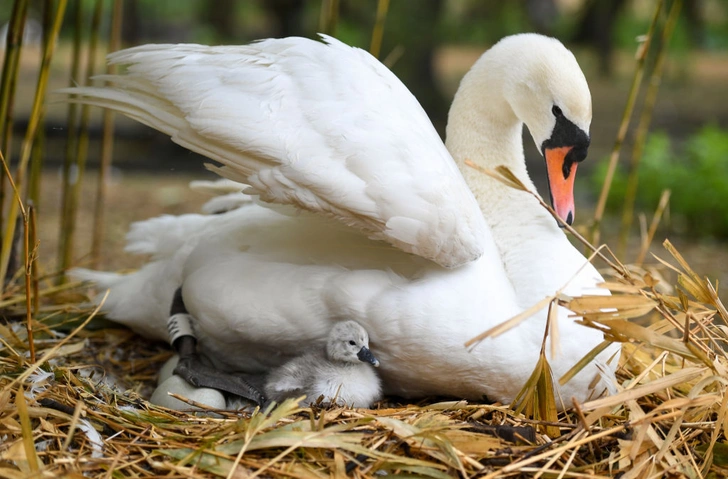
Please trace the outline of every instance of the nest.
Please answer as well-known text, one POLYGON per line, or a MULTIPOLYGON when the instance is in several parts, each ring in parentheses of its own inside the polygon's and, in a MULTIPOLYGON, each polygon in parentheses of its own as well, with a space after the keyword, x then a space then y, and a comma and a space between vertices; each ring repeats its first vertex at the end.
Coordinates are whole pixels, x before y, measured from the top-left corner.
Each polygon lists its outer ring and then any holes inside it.
POLYGON ((545 353, 516 405, 482 404, 452 401, 412 404, 381 402, 376 409, 302 408, 292 399, 269 411, 222 411, 199 408, 177 413, 146 402, 159 366, 171 354, 165 346, 144 342, 127 330, 105 324, 94 312, 69 304, 43 307, 33 322, 33 342, 38 360, 30 361, 28 334, 23 321, 0 324, 0 477, 186 477, 313 477, 340 476, 513 477, 721 477, 728 470, 726 369, 727 362, 728 315, 712 283, 692 271, 686 261, 666 242, 672 260, 660 262, 675 273, 676 285, 668 288, 652 271, 626 266, 598 251, 611 266, 607 285, 614 295, 572 298, 557 293, 548 301, 571 308, 586 326, 603 330, 606 340, 624 344, 613 395, 573 406, 565 413, 557 413, 545 353))

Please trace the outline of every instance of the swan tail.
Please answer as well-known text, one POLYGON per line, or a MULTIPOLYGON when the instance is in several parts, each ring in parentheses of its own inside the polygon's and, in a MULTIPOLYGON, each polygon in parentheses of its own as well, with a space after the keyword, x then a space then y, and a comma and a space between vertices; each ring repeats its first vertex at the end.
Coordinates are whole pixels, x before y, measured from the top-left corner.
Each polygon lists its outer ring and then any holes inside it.
POLYGON ((178 216, 164 215, 146 220, 133 223, 126 236, 127 243, 124 250, 130 253, 142 255, 147 254, 152 255, 153 259, 157 260, 171 257, 193 237, 197 237, 210 220, 210 216, 195 214, 187 214, 178 216))
POLYGON ((173 292, 177 285, 165 279, 160 273, 164 273, 164 266, 158 262, 149 264, 137 272, 123 274, 79 268, 69 269, 68 274, 71 278, 92 283, 98 292, 92 299, 93 304, 99 306, 101 311, 108 318, 130 328, 146 338, 167 341, 166 321, 173 292))
POLYGON ((100 289, 109 289, 116 285, 125 276, 118 273, 99 271, 83 268, 72 268, 66 273, 70 278, 74 280, 93 283, 97 287, 100 289))

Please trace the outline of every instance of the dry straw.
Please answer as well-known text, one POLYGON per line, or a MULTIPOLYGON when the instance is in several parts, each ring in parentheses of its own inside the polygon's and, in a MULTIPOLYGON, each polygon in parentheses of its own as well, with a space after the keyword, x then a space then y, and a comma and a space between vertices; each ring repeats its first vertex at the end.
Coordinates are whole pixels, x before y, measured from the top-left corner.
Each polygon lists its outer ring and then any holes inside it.
MULTIPOLYGON (((337 408, 302 409, 293 400, 266 412, 193 410, 177 413, 145 402, 159 367, 171 355, 167 347, 144 342, 125 329, 110 328, 94 311, 82 308, 86 297, 72 284, 42 288, 31 299, 31 286, 8 288, 0 304, 8 321, 0 323, 0 478, 90 477, 105 478, 148 477, 363 477, 386 476, 584 478, 723 477, 728 469, 728 418, 727 369, 728 314, 717 293, 718 286, 699 276, 669 242, 665 242, 667 259, 657 259, 658 266, 673 273, 674 285, 662 281, 654 268, 642 265, 668 197, 664 198, 649 229, 645 226, 638 265, 624 265, 604 247, 595 248, 570 228, 572 234, 586 245, 593 259, 606 267, 606 284, 613 296, 568 297, 558 292, 533 308, 565 306, 586 326, 603 332, 607 340, 561 378, 552 378, 545 345, 536 369, 514 405, 429 400, 416 404, 382 402, 373 410, 337 408), (608 345, 610 340, 623 343, 614 394, 582 404, 553 395, 553 381, 565 382, 608 345), (573 407, 566 412, 556 412, 559 403, 573 407)), ((26 280, 33 262, 32 215, 16 195, 11 206, 26 213, 26 280)), ((525 313, 469 342, 485 341, 529 319, 525 313)), ((322 21, 331 31, 336 23, 338 1, 328 0, 322 9, 322 21)), ((517 189, 525 189, 508 170, 485 172, 517 189)), ((558 323, 550 316, 543 338, 558 346, 558 323)), ((6 266, 11 250, 5 244, 0 271, 6 266)), ((26 139, 21 165, 26 164, 31 140, 26 139)), ((44 59, 49 60, 54 42, 48 41, 44 59)), ((61 18, 65 2, 59 0, 56 18, 61 18)))

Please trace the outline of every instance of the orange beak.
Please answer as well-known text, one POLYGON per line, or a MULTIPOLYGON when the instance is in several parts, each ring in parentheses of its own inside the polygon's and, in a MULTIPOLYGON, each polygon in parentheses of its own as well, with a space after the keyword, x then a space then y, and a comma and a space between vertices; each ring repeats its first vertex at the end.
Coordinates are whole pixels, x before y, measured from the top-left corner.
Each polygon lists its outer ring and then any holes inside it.
POLYGON ((549 148, 544 148, 544 155, 546 160, 548 180, 552 206, 560 218, 570 225, 573 223, 575 209, 573 192, 574 180, 578 163, 572 162, 568 171, 565 171, 565 159, 568 153, 573 149, 570 145, 565 147, 549 148))

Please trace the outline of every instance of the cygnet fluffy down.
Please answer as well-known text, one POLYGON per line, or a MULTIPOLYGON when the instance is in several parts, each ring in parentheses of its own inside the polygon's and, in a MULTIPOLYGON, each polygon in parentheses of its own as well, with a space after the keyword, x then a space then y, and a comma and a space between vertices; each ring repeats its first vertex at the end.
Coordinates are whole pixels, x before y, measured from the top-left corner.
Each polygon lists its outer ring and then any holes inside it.
POLYGON ((381 385, 379 377, 371 366, 378 367, 379 362, 370 351, 368 333, 360 324, 354 321, 336 323, 329 334, 325 350, 311 351, 295 358, 271 372, 266 380, 265 393, 268 399, 279 403, 287 398, 305 396, 304 404, 311 404, 323 395, 325 401, 355 407, 369 407, 381 397, 381 385))

